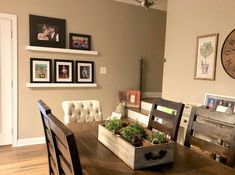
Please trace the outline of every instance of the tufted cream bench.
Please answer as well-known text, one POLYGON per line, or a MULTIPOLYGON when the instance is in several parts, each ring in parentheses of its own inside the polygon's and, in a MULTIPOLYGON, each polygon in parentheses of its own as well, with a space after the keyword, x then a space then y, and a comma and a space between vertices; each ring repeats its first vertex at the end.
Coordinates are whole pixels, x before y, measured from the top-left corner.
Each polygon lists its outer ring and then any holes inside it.
POLYGON ((62 106, 64 113, 64 121, 65 123, 78 122, 98 121, 102 120, 102 115, 101 111, 100 102, 97 100, 86 100, 82 101, 66 101, 62 102, 62 106))

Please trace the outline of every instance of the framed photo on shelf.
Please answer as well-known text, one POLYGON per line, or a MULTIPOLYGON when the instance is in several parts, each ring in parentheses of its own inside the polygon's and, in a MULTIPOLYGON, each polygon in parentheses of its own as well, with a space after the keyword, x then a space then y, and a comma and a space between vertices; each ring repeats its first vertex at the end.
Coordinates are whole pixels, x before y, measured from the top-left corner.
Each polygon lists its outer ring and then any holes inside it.
POLYGON ((51 68, 52 60, 50 59, 31 58, 30 58, 30 82, 33 83, 51 83, 52 81, 52 72, 51 68))
POLYGON ((86 50, 91 50, 91 37, 90 35, 78 34, 73 33, 69 33, 69 43, 70 49, 86 50))
POLYGON ((60 19, 47 17, 33 15, 29 15, 30 36, 30 45, 33 46, 51 47, 58 48, 65 48, 66 44, 66 32, 65 21, 64 19, 60 19))
POLYGON ((213 80, 215 80, 216 64, 217 51, 218 39, 218 34, 216 33, 217 34, 212 34, 200 36, 197 37, 197 38, 196 59, 194 79, 213 80))
POLYGON ((205 107, 213 111, 222 112, 224 112, 230 114, 235 113, 235 97, 224 96, 213 94, 206 94, 205 97, 204 103, 205 107))
POLYGON ((127 99, 126 101, 127 107, 138 108, 140 108, 140 100, 141 102, 140 97, 140 92, 141 94, 140 90, 128 90, 127 93, 127 99))
POLYGON ((94 62, 86 61, 76 61, 76 82, 79 83, 93 83, 94 81, 94 62))
POLYGON ((58 83, 73 83, 74 78, 73 80, 74 61, 70 60, 54 60, 54 69, 55 73, 54 74, 55 78, 55 82, 58 83))

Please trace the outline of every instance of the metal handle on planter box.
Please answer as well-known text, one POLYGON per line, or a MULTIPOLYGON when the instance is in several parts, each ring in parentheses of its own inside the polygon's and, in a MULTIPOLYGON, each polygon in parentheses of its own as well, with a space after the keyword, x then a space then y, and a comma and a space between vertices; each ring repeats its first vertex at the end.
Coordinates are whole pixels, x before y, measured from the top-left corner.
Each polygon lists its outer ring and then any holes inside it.
POLYGON ((148 160, 152 160, 161 159, 165 157, 167 153, 167 151, 165 150, 161 150, 156 154, 155 154, 151 152, 145 153, 144 155, 147 161, 148 160))

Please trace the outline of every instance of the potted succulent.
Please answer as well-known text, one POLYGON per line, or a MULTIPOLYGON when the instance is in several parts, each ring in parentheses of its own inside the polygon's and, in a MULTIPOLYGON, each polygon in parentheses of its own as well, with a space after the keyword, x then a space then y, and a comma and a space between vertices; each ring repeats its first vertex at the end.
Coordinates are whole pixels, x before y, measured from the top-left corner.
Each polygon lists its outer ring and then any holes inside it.
POLYGON ((160 131, 154 132, 145 130, 140 124, 136 123, 125 123, 121 122, 121 120, 114 117, 113 119, 108 120, 104 123, 104 127, 111 131, 113 134, 114 135, 119 135, 123 138, 130 143, 135 146, 142 146, 143 144, 142 142, 144 138, 153 144, 162 144, 167 142, 167 140, 165 134, 158 132, 160 131))
POLYGON ((103 125, 99 125, 98 134, 98 140, 108 148, 122 160, 128 165, 132 168, 135 169, 145 168, 150 166, 163 164, 173 162, 174 158, 175 142, 170 140, 166 139, 165 135, 159 132, 152 132, 152 131, 142 127, 139 123, 133 123, 115 118, 114 118, 105 122, 103 125))
POLYGON ((140 125, 137 123, 131 123, 129 124, 125 127, 122 128, 120 132, 120 135, 126 140, 135 146, 141 146, 142 144, 142 140, 145 134, 144 132, 144 128, 140 125))
POLYGON ((202 46, 201 44, 200 50, 200 54, 204 59, 204 63, 202 59, 201 61, 202 71, 202 74, 207 74, 209 66, 209 63, 206 62, 208 57, 213 53, 213 47, 211 42, 204 42, 202 46))
POLYGON ((157 132, 152 132, 151 134, 147 135, 147 138, 145 138, 153 144, 163 144, 167 142, 166 135, 162 133, 161 134, 158 130, 157 132))
POLYGON ((104 125, 105 127, 106 128, 111 131, 114 135, 119 134, 119 130, 121 129, 122 125, 121 120, 118 119, 114 117, 115 118, 105 121, 104 125))

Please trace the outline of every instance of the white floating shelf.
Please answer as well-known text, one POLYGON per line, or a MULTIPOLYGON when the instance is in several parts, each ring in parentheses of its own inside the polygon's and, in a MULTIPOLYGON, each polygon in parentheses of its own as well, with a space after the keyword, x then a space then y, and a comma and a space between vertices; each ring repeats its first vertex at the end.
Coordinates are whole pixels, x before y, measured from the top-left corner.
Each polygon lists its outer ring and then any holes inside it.
POLYGON ((31 88, 88 88, 97 87, 97 84, 95 83, 79 83, 81 84, 77 83, 78 84, 72 83, 26 83, 26 87, 31 88))
POLYGON ((98 52, 96 51, 94 51, 80 50, 70 49, 56 48, 46 47, 30 46, 26 46, 26 50, 33 51, 51 52, 62 53, 78 54, 89 55, 98 55, 98 52))

